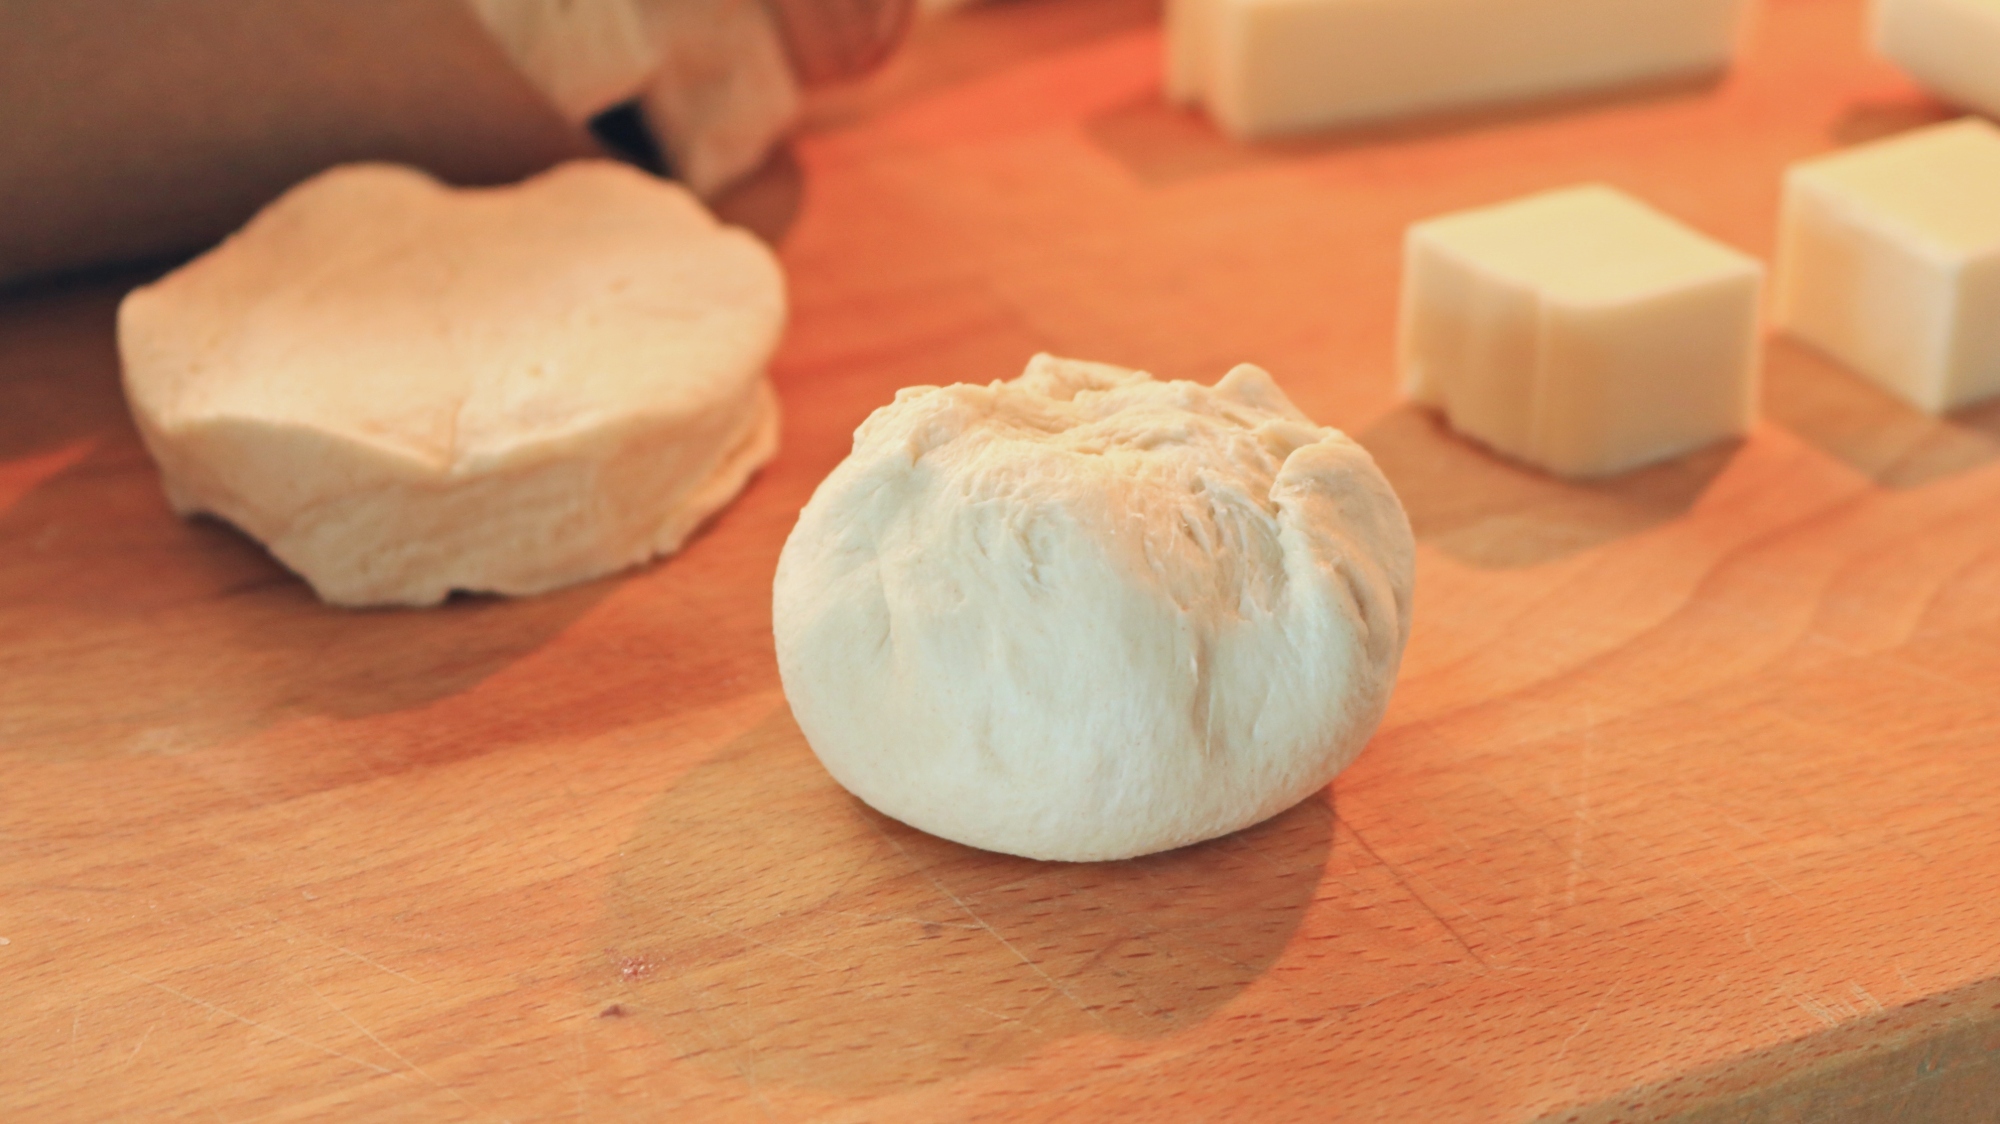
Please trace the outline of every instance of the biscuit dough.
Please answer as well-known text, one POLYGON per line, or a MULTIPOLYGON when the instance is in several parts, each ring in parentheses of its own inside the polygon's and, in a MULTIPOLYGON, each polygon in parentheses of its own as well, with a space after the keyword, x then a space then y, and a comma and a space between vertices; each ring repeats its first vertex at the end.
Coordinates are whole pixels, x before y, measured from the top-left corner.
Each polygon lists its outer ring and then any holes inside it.
POLYGON ((785 692, 810 745, 835 778, 866 803, 913 826, 972 846, 1037 858, 1083 861, 1125 858, 1218 837, 1276 814, 1323 786, 1358 753, 1383 714, 1409 630, 1413 540, 1401 505, 1367 453, 1339 432, 1311 424, 1260 368, 1239 365, 1212 388, 1099 364, 1039 356, 1012 382, 904 389, 857 430, 852 453, 816 490, 782 551, 773 592, 776 646, 785 692))
POLYGON ((777 410, 763 373, 785 319, 783 279, 772 254, 746 232, 719 225, 685 190, 608 161, 573 162, 510 188, 452 190, 414 170, 385 164, 337 167, 292 189, 221 246, 124 300, 117 325, 129 402, 176 511, 213 513, 250 533, 336 605, 433 604, 457 589, 526 595, 587 579, 674 551, 703 519, 728 502, 776 447, 777 410))

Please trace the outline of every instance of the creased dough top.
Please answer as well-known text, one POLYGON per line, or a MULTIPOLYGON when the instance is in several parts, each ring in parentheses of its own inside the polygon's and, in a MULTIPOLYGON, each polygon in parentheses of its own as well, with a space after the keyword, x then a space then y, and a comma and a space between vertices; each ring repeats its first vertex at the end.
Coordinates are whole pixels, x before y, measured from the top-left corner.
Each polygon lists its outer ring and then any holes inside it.
POLYGON ((1285 460, 1297 448, 1318 442, 1324 433, 1295 409, 1262 372, 1239 368, 1214 390, 1189 382, 1158 382, 1143 373, 1101 364, 1068 361, 1037 363, 1012 384, 908 388, 897 394, 895 411, 880 411, 856 435, 857 452, 899 445, 931 471, 950 477, 964 503, 1012 507, 1014 517, 980 529, 1017 535, 1029 568, 1021 574, 1031 586, 1042 579, 1036 561, 1036 520, 1058 518, 1089 527, 1100 545, 1135 573, 1144 574, 1181 610, 1209 609, 1242 614, 1273 610, 1286 580, 1273 485, 1285 460))
POLYGON ((363 163, 332 169, 293 188, 219 248, 130 297, 121 311, 121 336, 149 350, 127 363, 150 374, 131 390, 163 429, 226 418, 330 430, 450 476, 490 470, 542 442, 557 441, 641 410, 656 417, 696 416, 746 398, 776 343, 785 314, 782 276, 772 255, 747 232, 718 224, 686 190, 610 161, 581 161, 508 187, 459 189, 402 166, 363 163))

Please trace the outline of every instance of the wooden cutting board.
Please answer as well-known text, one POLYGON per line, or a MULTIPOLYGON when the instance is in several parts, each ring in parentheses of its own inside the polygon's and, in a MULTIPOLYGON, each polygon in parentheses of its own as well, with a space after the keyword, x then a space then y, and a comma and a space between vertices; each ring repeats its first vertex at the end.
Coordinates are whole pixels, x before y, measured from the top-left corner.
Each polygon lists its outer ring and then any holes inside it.
POLYGON ((1556 185, 1605 179, 1750 252, 1769 254, 1780 170, 1789 160, 1948 115, 1863 49, 1858 0, 1770 0, 1741 67, 1725 80, 1245 148, 1160 101, 1157 11, 1143 0, 1019 0, 931 21, 878 80, 816 101, 795 152, 727 204, 783 247, 795 312, 775 373, 787 412, 784 454, 683 555, 641 571, 527 601, 468 599, 424 612, 336 612, 226 527, 171 518, 118 398, 110 285, 15 295, 0 310, 0 1115, 9 1119, 809 1120, 1966 1121, 2000 1116, 2000 409, 1926 421, 1792 345, 1771 344, 1765 421, 1749 440, 1599 485, 1560 484, 1472 449, 1395 399, 1390 358, 1400 231, 1415 218, 1556 185), (1239 836, 1130 863, 1063 867, 977 853, 921 835, 857 806, 817 769, 783 705, 769 641, 768 582, 793 516, 867 414, 901 385, 1010 377, 1039 349, 1210 381, 1239 360, 1266 364, 1309 413, 1358 435, 1399 487, 1421 540, 1416 630, 1390 717, 1361 760, 1323 795, 1239 836))

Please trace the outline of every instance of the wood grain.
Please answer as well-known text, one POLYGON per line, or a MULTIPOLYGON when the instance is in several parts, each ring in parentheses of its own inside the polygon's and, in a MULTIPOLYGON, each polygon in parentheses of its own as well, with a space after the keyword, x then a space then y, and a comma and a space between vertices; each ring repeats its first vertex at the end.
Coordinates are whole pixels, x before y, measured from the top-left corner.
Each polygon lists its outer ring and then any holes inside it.
POLYGON ((1791 344, 1771 345, 1765 421, 1748 440, 1604 484, 1562 484, 1493 459, 1396 401, 1389 364, 1400 230, 1420 216, 1584 179, 1608 180, 1751 252, 1768 253, 1784 163, 1946 114, 1864 50, 1856 0, 1769 0, 1743 67, 1722 81, 1243 148, 1159 101, 1156 12, 1137 0, 1018 0, 927 23, 879 80, 820 99, 794 152, 724 208, 782 243, 795 317, 775 370, 788 414, 783 455, 683 555, 633 574, 522 602, 466 598, 431 612, 335 612, 225 526, 172 519, 120 403, 110 333, 117 283, 22 295, 0 306, 0 1015, 0 1114, 10 1119, 812 1120, 1973 1121, 2000 1114, 2000 426, 1989 411, 1922 419, 1791 344), (1042 348, 1207 380, 1245 359, 1268 365, 1308 411, 1359 436, 1399 485, 1421 538, 1417 626, 1391 715, 1368 751, 1326 794, 1239 836, 1131 863, 1059 867, 982 854, 923 836, 856 805, 812 763, 779 694, 769 641, 769 575, 791 519, 867 413, 903 384, 1006 378, 1042 348))

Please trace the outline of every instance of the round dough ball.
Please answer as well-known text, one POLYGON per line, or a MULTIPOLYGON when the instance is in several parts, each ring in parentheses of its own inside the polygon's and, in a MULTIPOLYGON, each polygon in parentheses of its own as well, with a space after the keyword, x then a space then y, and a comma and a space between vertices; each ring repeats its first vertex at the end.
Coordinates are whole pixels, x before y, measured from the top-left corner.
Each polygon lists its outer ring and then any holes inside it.
POLYGON ((570 163, 512 187, 454 190, 413 169, 380 164, 338 167, 294 187, 216 249, 124 300, 117 324, 129 402, 176 511, 213 513, 254 536, 333 604, 434 604, 455 590, 529 594, 587 579, 674 551, 703 519, 728 502, 776 448, 777 406, 763 374, 786 317, 782 274, 772 255, 748 233, 719 225, 686 190, 609 161, 570 163))
POLYGON ((929 832, 980 848, 1045 859, 1108 860, 1165 850, 1236 831, 1285 809, 1324 785, 1357 754, 1383 715, 1408 633, 1414 543, 1401 505, 1367 453, 1339 432, 1311 424, 1258 367, 1237 366, 1212 389, 1104 365, 1037 356, 1013 382, 904 389, 857 430, 851 455, 818 487, 783 549, 774 586, 775 640, 785 693, 811 747, 838 782, 875 809, 929 832))

